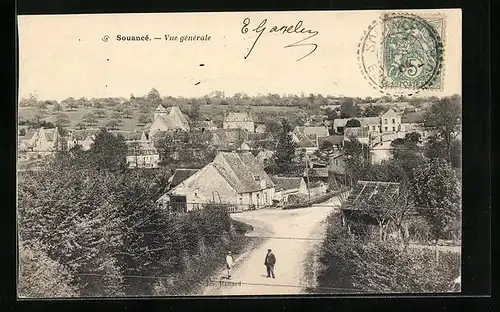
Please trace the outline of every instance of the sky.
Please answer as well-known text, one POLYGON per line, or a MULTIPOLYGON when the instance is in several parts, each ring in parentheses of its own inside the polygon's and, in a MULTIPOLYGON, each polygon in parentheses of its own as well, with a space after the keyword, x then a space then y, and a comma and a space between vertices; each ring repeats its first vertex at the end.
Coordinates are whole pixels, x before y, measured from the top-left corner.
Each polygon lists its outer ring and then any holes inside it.
MULTIPOLYGON (((304 11, 296 12, 166 13, 140 14, 46 15, 19 16, 19 97, 27 97, 33 92, 41 100, 62 100, 68 97, 124 97, 145 95, 154 87, 164 96, 195 97, 222 90, 228 97, 240 91, 249 95, 274 93, 283 94, 316 94, 359 97, 380 96, 380 92, 369 84, 360 70, 357 52, 362 37, 372 22, 381 16, 381 11, 304 11), (311 51, 310 46, 284 48, 308 36, 303 33, 270 33, 272 26, 295 26, 300 20, 304 29, 319 32, 316 36, 304 42, 317 44, 317 49, 307 57, 296 61, 311 51), (150 41, 117 41, 117 36, 149 36, 150 41), (180 42, 180 36, 210 36, 210 40, 180 42), (266 29, 259 37, 250 54, 244 59, 259 34, 255 29, 266 18, 266 29), (249 19, 248 32, 242 33, 243 20, 249 19), (177 36, 177 41, 165 40, 165 35, 177 36)), ((461 10, 449 10, 435 10, 405 11, 424 15, 439 14, 445 17, 445 57, 443 90, 422 92, 421 96, 461 94, 461 10)))

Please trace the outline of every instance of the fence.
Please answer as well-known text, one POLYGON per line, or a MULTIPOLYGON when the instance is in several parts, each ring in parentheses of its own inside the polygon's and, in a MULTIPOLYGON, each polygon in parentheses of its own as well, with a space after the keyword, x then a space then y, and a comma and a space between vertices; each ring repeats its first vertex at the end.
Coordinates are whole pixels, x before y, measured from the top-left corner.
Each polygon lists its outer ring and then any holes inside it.
POLYGON ((321 203, 333 197, 345 192, 349 190, 348 188, 345 188, 332 192, 319 196, 307 201, 300 203, 288 205, 282 208, 285 209, 291 209, 304 208, 312 205, 321 203))
POLYGON ((245 211, 250 210, 254 210, 269 207, 269 205, 262 205, 258 206, 254 204, 244 204, 222 203, 210 202, 200 203, 176 202, 169 202, 165 207, 172 212, 182 213, 186 213, 203 210, 206 206, 214 206, 223 208, 227 210, 228 212, 233 213, 245 211))

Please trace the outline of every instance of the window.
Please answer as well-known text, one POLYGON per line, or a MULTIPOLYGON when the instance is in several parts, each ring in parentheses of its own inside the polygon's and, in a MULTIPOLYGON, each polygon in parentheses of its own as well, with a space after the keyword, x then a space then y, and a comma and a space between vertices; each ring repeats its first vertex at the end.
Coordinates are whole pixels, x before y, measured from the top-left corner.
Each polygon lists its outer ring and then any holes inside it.
POLYGON ((387 124, 388 122, 388 120, 386 119, 384 119, 384 124, 387 124))
POLYGON ((395 119, 393 117, 392 121, 393 125, 395 123, 395 119))
POLYGON ((388 127, 385 127, 385 131, 388 131, 388 127))
POLYGON ((392 127, 392 131, 395 131, 395 127, 392 127))

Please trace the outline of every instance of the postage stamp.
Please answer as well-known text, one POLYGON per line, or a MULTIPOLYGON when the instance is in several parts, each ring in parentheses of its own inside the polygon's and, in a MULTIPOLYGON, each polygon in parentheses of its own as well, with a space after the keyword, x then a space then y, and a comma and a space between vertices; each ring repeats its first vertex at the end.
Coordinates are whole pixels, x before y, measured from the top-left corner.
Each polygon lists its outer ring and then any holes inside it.
POLYGON ((373 87, 386 94, 393 95, 412 95, 423 90, 441 90, 443 86, 444 40, 443 34, 445 25, 444 17, 439 15, 425 16, 419 16, 411 14, 397 13, 395 14, 383 14, 380 19, 373 22, 365 32, 358 47, 358 60, 363 75, 373 87))

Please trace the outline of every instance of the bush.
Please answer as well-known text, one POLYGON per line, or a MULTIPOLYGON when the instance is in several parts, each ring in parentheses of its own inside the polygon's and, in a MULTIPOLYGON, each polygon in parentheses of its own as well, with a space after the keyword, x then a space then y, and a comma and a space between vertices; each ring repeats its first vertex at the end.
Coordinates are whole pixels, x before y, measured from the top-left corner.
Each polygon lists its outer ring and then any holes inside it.
POLYGON ((34 247, 26 246, 20 243, 19 250, 19 272, 18 295, 25 298, 63 297, 73 297, 78 295, 76 288, 73 284, 73 278, 66 268, 56 261, 53 260, 44 253, 39 246, 34 247))
MULTIPOLYGON (((64 287, 66 279, 83 296, 139 296, 150 295, 164 291, 163 295, 176 294, 186 294, 222 263, 228 249, 236 251, 241 249, 246 241, 232 229, 232 224, 227 208, 219 205, 208 205, 202 210, 184 214, 170 213, 157 207, 154 201, 163 194, 162 189, 166 184, 167 175, 145 170, 124 171, 86 166, 88 152, 83 152, 73 157, 65 153, 57 154, 54 160, 46 163, 46 167, 36 172, 27 172, 19 176, 18 206, 20 242, 31 246, 37 242, 43 244, 46 257, 38 255, 32 256, 24 250, 20 250, 28 276, 37 276, 44 272, 59 272, 63 277, 47 273, 54 281, 46 284, 64 287), (63 265, 71 278, 62 278, 67 275, 63 269, 55 269, 57 263, 63 265), (153 276, 169 278, 141 278, 136 276, 153 276)), ((50 296, 63 292, 56 287, 37 287, 31 285, 33 278, 24 279, 23 291, 31 296, 50 296)))
POLYGON ((449 253, 442 256, 438 264, 436 264, 434 250, 405 248, 390 242, 381 242, 355 238, 348 233, 346 228, 342 227, 339 215, 333 215, 328 218, 327 235, 322 245, 320 260, 322 268, 318 276, 318 284, 323 287, 343 287, 378 293, 393 293, 442 292, 451 291, 452 281, 460 274, 460 254, 449 253))

